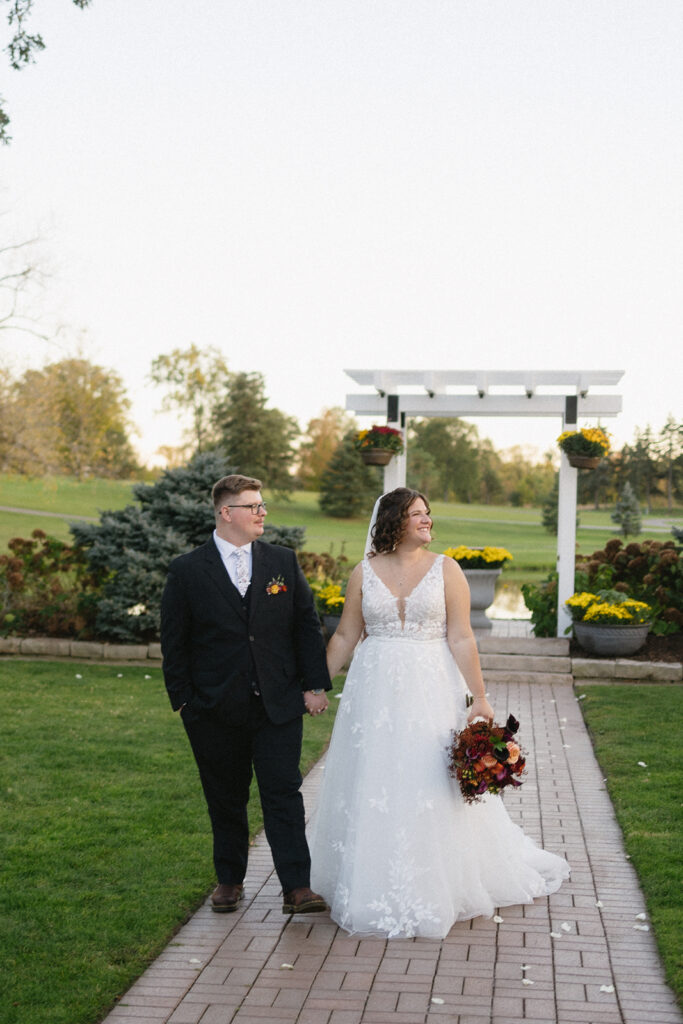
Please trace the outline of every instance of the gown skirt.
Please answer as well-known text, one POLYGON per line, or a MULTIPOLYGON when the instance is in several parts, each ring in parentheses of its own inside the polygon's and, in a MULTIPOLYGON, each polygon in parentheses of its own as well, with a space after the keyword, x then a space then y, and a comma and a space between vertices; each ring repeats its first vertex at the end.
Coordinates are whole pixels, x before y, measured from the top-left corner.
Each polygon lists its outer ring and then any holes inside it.
POLYGON ((311 886, 329 902, 332 919, 347 932, 387 937, 444 937, 456 921, 494 914, 498 907, 528 903, 557 890, 570 873, 565 859, 542 849, 511 820, 500 796, 485 796, 479 803, 465 804, 457 782, 449 776, 447 749, 453 734, 466 726, 465 685, 444 637, 443 580, 436 561, 414 605, 407 601, 405 621, 397 624, 395 608, 388 608, 388 592, 377 594, 379 580, 364 562, 364 613, 370 634, 358 646, 346 680, 325 765, 319 801, 309 832, 312 861, 311 886), (378 615, 368 614, 374 593, 378 615), (425 629, 425 615, 434 617, 425 629))

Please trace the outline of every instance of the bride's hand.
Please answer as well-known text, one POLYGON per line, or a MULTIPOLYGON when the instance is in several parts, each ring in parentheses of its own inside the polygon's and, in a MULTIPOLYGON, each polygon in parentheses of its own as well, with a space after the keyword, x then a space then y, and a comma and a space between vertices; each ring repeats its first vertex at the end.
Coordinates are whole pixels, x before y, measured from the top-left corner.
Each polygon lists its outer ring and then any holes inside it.
POLYGON ((469 711, 468 718, 468 724, 472 723, 475 719, 480 718, 486 719, 493 723, 494 715, 494 711, 486 697, 479 697, 474 699, 469 711))

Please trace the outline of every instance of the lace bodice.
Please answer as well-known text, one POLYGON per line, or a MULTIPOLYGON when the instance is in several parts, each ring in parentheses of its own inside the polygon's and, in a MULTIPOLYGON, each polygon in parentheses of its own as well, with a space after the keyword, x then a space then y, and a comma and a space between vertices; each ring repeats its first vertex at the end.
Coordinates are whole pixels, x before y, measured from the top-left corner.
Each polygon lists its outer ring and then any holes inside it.
POLYGON ((362 564, 363 579, 362 588, 362 610, 368 636, 383 638, 408 638, 412 640, 438 640, 446 637, 446 611, 443 574, 444 555, 437 557, 430 568, 405 599, 396 597, 380 579, 372 566, 372 560, 365 558, 362 564))

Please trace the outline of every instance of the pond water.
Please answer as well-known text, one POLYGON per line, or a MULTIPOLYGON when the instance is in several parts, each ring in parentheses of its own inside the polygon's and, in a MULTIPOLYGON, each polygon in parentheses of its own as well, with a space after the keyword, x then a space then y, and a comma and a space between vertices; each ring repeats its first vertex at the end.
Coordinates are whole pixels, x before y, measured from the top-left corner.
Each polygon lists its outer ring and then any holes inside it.
POLYGON ((525 604, 519 584, 505 582, 501 575, 497 581, 493 605, 487 609, 488 617, 494 619, 530 619, 531 613, 525 604))

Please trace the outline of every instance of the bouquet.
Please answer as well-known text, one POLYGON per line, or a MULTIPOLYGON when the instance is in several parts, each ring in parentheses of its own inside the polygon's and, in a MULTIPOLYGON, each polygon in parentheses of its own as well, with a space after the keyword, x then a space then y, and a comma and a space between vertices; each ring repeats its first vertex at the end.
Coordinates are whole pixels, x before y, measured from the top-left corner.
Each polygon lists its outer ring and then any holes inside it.
POLYGON ((449 774, 458 779, 463 797, 468 804, 477 801, 485 793, 499 794, 508 784, 518 788, 522 783, 520 777, 525 769, 525 753, 513 738, 519 727, 519 722, 510 714, 504 727, 484 721, 474 721, 458 734, 453 733, 453 744, 447 749, 449 756, 449 774))

